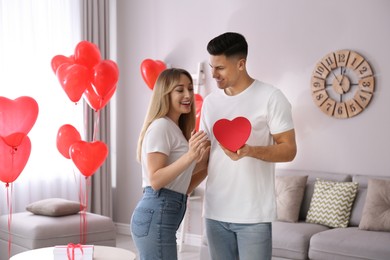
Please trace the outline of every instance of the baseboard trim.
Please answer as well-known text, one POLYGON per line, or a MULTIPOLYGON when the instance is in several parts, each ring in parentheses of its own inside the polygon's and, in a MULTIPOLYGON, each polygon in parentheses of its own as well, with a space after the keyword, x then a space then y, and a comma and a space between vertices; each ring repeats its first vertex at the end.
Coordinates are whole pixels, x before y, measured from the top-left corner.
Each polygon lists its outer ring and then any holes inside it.
MULTIPOLYGON (((201 242, 202 238, 201 235, 197 234, 186 233, 184 237, 184 244, 195 246, 201 246, 201 242)), ((130 225, 128 224, 119 223, 115 223, 117 233, 123 235, 127 235, 131 236, 130 227, 130 225)), ((177 235, 178 239, 180 236, 180 232, 178 232, 177 235)))
POLYGON ((116 230, 118 234, 127 235, 131 236, 130 227, 130 225, 128 224, 119 223, 115 223, 116 229, 116 230))

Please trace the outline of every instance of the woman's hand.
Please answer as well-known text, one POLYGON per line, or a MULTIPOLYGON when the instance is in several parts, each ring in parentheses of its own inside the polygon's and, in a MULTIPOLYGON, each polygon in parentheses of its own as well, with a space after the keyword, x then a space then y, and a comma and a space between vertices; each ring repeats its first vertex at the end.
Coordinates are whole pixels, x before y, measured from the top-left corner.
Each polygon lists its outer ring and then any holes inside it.
POLYGON ((208 154, 210 143, 207 136, 205 132, 201 131, 197 132, 194 129, 189 140, 189 151, 186 153, 190 156, 191 160, 198 162, 202 160, 205 156, 208 158, 208 154))

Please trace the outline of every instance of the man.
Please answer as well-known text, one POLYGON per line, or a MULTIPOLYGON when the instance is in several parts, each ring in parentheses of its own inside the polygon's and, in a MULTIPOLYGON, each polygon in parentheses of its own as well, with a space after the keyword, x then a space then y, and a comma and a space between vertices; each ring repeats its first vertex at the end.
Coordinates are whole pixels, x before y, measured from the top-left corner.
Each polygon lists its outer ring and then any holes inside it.
POLYGON ((206 231, 211 257, 215 260, 232 260, 271 259, 272 251, 272 227, 271 223, 276 217, 276 202, 274 190, 274 176, 275 162, 287 162, 293 160, 296 154, 295 134, 291 112, 291 105, 279 89, 250 77, 246 69, 246 62, 248 51, 248 45, 245 38, 241 34, 229 32, 216 37, 209 42, 207 48, 210 55, 210 66, 218 87, 221 91, 211 93, 204 100, 202 110, 201 128, 207 133, 211 141, 211 149, 209 161, 205 200, 205 211, 206 231), (252 129, 246 144, 235 152, 230 151, 219 144, 213 133, 213 127, 215 122, 221 119, 232 120, 237 117, 245 117, 250 121, 252 129))

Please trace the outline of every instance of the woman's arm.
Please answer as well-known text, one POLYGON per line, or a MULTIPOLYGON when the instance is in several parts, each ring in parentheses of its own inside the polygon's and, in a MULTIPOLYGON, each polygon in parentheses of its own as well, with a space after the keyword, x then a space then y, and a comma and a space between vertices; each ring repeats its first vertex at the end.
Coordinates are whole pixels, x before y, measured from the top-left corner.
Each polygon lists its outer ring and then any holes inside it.
POLYGON ((193 173, 190 184, 187 191, 187 194, 189 194, 207 177, 208 171, 207 171, 209 155, 211 146, 209 140, 207 146, 202 152, 202 158, 198 162, 195 167, 193 173))
POLYGON ((158 190, 162 188, 171 182, 189 167, 193 161, 199 160, 206 145, 207 137, 204 132, 199 132, 194 134, 191 138, 189 142, 189 149, 187 153, 186 153, 177 160, 171 164, 167 165, 168 156, 164 154, 159 152, 149 153, 147 156, 147 162, 150 182, 151 186, 154 190, 158 190))

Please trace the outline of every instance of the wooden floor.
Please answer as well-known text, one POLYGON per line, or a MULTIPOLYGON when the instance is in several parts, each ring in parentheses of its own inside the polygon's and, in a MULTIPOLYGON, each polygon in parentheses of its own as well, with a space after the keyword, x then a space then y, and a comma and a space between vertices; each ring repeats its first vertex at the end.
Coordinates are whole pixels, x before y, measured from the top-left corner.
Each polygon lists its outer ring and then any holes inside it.
MULTIPOLYGON (((178 252, 178 260, 199 260, 200 256, 199 252, 200 248, 195 246, 185 245, 183 245, 183 247, 182 252, 178 252)), ((117 247, 129 250, 133 252, 138 256, 138 253, 136 248, 132 240, 131 236, 118 234, 117 236, 116 245, 117 247)), ((135 259, 139 260, 139 257, 135 259)))

